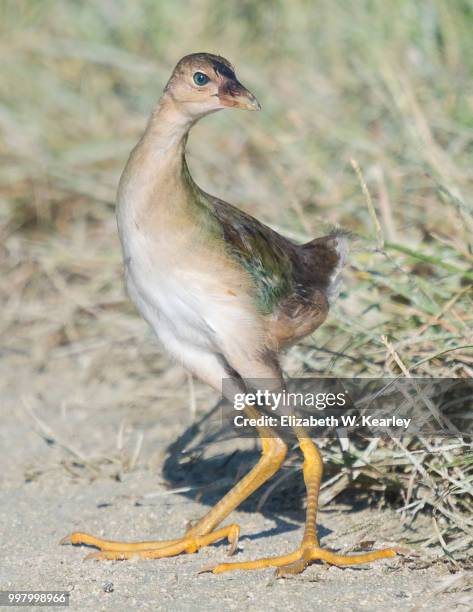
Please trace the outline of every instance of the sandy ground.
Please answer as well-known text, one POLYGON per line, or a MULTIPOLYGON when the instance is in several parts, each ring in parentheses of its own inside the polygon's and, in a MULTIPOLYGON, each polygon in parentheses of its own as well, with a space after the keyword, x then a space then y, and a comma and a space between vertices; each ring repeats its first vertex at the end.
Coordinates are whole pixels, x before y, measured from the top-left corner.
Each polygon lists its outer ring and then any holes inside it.
MULTIPOLYGON (((188 382, 178 368, 166 373, 176 392, 151 404, 149 400, 156 385, 151 374, 129 373, 131 361, 120 362, 131 346, 110 348, 108 365, 97 370, 88 351, 61 353, 39 368, 23 351, 7 351, 4 361, 2 397, 0 523, 0 588, 15 590, 68 590, 72 610, 222 610, 310 610, 325 607, 331 610, 422 610, 469 609, 469 593, 449 591, 440 587, 451 579, 446 563, 428 564, 423 558, 386 560, 357 570, 314 565, 297 577, 276 581, 273 570, 217 575, 197 573, 203 566, 225 560, 225 544, 205 548, 197 554, 156 561, 106 562, 82 561, 89 549, 57 544, 62 536, 77 529, 117 539, 170 538, 182 533, 188 522, 197 519, 234 479, 243 462, 255 461, 254 441, 245 441, 247 453, 230 454, 239 443, 232 440, 202 456, 183 456, 175 447, 169 455, 169 445, 189 427, 188 382), (119 401, 132 386, 138 388, 136 405, 119 401), (199 482, 198 475, 204 473, 207 478, 199 482)), ((256 509, 257 496, 231 517, 243 528, 237 559, 250 559, 289 551, 299 544, 304 509, 298 502, 300 486, 273 496, 259 513, 256 509)), ((407 534, 394 510, 353 509, 352 499, 344 500, 321 510, 319 532, 325 546, 348 551, 362 541, 372 540, 375 547, 401 541, 407 534)), ((197 411, 216 398, 196 386, 197 411)), ((146 355, 137 355, 137 363, 146 362, 146 355)))

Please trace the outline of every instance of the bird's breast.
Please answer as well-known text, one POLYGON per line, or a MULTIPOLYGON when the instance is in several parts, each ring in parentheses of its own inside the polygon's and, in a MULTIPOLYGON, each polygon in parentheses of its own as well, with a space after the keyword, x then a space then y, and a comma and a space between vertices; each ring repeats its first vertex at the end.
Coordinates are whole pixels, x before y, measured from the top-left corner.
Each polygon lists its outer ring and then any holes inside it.
POLYGON ((160 235, 151 235, 130 223, 126 230, 120 232, 126 271, 126 283, 130 297, 142 315, 149 323, 163 343, 171 336, 176 341, 207 350, 217 350, 221 342, 222 330, 227 330, 232 323, 238 328, 239 322, 249 318, 244 306, 248 300, 245 274, 230 265, 224 254, 216 251, 192 231, 174 233, 172 238, 160 235))

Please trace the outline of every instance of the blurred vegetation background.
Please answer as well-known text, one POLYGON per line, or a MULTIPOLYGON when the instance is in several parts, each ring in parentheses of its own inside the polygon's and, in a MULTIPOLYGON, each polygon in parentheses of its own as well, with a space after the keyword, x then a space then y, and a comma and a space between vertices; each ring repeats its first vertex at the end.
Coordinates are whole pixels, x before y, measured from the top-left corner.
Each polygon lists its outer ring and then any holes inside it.
MULTIPOLYGON (((114 217, 114 196, 120 172, 178 58, 190 52, 209 51, 231 59, 242 82, 254 92, 264 108, 261 113, 223 112, 198 123, 189 140, 189 164, 200 186, 237 205, 294 239, 307 240, 337 223, 356 235, 342 296, 324 327, 288 355, 287 372, 340 376, 472 376, 473 179, 473 3, 469 0, 334 1, 330 0, 185 0, 179 3, 156 0, 0 0, 0 40, 2 67, 0 74, 0 199, 2 331, 6 357, 2 372, 14 376, 19 364, 46 368, 55 354, 87 350, 91 356, 80 381, 106 368, 112 356, 123 378, 131 366, 127 351, 146 345, 148 331, 124 297, 120 256, 114 217)), ((394 484, 413 513, 426 508, 438 516, 442 545, 451 555, 472 543, 472 454, 464 440, 451 442, 417 440, 377 445, 368 460, 377 467, 376 481, 394 484)), ((155 345, 146 352, 141 377, 153 382, 170 367, 155 345)), ((345 470, 362 452, 355 446, 345 457, 345 470)), ((334 463, 340 451, 332 443, 334 463)))

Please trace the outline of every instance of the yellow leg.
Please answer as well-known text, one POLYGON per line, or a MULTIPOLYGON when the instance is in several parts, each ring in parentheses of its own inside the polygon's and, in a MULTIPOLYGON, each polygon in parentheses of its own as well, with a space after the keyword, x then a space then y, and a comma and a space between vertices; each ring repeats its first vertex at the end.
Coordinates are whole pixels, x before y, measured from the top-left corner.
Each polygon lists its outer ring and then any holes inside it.
MULTIPOLYGON (((80 532, 75 532, 62 539, 60 543, 83 544, 93 546, 101 550, 97 553, 92 553, 85 558, 104 559, 128 559, 134 556, 150 559, 174 556, 183 553, 193 553, 201 548, 224 538, 228 538, 230 545, 230 555, 236 550, 238 542, 239 527, 233 524, 215 531, 216 527, 239 505, 265 482, 274 475, 281 465, 285 457, 287 450, 285 443, 274 435, 273 431, 266 427, 258 427, 258 431, 262 441, 262 455, 256 466, 239 482, 203 517, 181 538, 175 540, 134 542, 130 543, 106 540, 80 532)), ((255 408, 246 406, 245 411, 250 418, 256 418, 260 415, 255 408)))
POLYGON ((304 456, 303 473, 307 491, 307 504, 305 529, 301 545, 296 551, 286 555, 246 562, 224 563, 218 565, 210 570, 214 573, 221 573, 236 570, 250 570, 271 567, 279 568, 277 572, 278 576, 301 573, 312 561, 319 560, 335 565, 354 565, 366 563, 379 559, 394 557, 398 553, 393 549, 386 549, 362 554, 348 555, 340 555, 324 549, 320 548, 316 531, 316 521, 319 491, 323 472, 323 462, 317 446, 304 434, 303 430, 297 428, 296 432, 301 450, 304 456))

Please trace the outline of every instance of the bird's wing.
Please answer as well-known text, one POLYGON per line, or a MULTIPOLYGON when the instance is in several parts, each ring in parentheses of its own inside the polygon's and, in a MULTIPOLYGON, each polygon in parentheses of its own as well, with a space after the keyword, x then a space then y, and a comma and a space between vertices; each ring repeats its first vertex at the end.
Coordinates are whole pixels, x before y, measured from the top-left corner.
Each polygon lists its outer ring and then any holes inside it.
POLYGON ((227 250, 249 274, 253 282, 258 310, 264 315, 270 315, 272 337, 276 348, 284 347, 313 332, 323 321, 327 314, 330 300, 337 294, 338 278, 345 256, 345 232, 335 231, 331 234, 302 245, 297 245, 251 216, 223 201, 211 198, 211 210, 220 227, 227 250))
POLYGON ((330 292, 331 286, 337 273, 344 264, 347 232, 340 230, 335 230, 330 234, 301 245, 294 243, 243 211, 221 200, 212 197, 212 211, 223 231, 223 236, 229 251, 251 275, 261 292, 263 301, 269 311, 283 299, 295 295, 310 297, 315 289, 330 292))
POLYGON ((253 281, 256 292, 258 309, 264 314, 270 314, 282 300, 295 291, 293 271, 296 245, 259 221, 233 206, 217 199, 213 199, 212 211, 222 229, 222 234, 227 250, 238 263, 246 270, 253 281))

